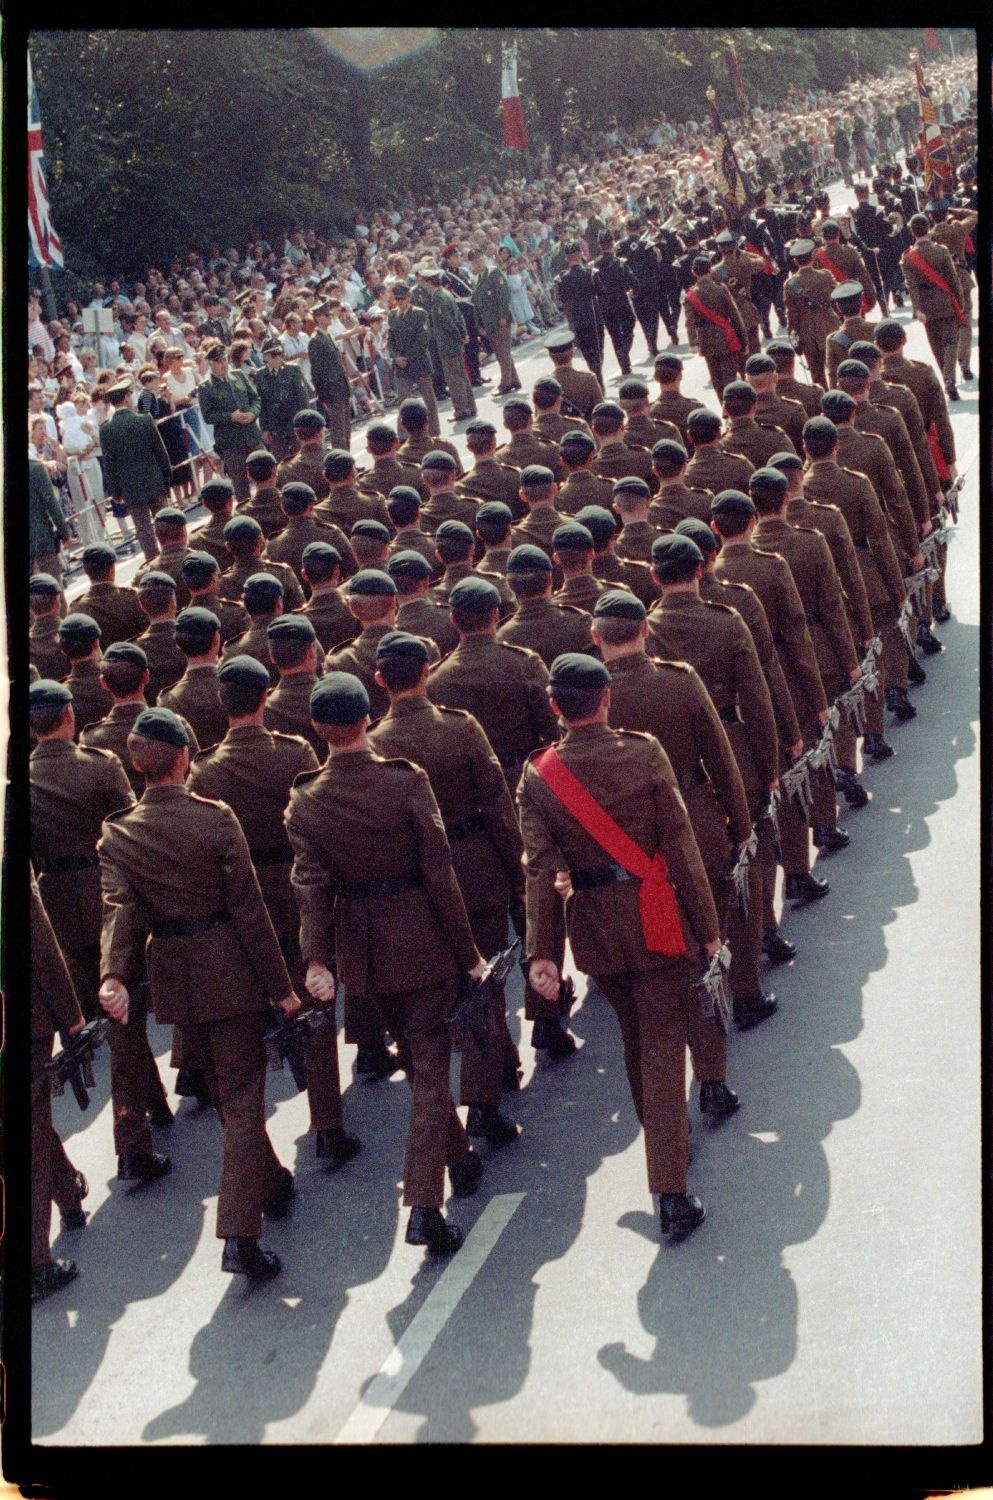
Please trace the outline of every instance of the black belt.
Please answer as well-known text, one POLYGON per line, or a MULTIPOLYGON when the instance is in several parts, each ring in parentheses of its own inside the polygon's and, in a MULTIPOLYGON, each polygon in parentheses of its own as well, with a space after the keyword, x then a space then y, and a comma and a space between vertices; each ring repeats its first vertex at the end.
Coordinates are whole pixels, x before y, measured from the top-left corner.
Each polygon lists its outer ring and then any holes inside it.
POLYGON ((230 913, 225 910, 198 917, 169 919, 151 922, 150 929, 153 936, 159 939, 195 936, 203 934, 219 926, 229 923, 232 919, 230 913))
POLYGON ((85 855, 60 857, 46 860, 38 857, 33 861, 38 872, 48 874, 76 872, 99 866, 99 856, 95 853, 85 855))
POLYGON ((508 769, 512 769, 517 766, 523 765, 525 757, 521 752, 508 752, 502 753, 496 752, 498 761, 503 768, 508 769))
POLYGON ((266 848, 250 849, 249 851, 253 864, 257 866, 272 866, 292 863, 294 856, 292 846, 288 844, 266 848))
POLYGON ((569 875, 574 891, 584 890, 616 883, 626 882, 637 878, 617 863, 585 870, 570 870, 569 875))
POLYGON ((336 894, 341 899, 366 899, 389 896, 420 888, 422 881, 419 872, 407 876, 389 877, 367 882, 357 882, 339 881, 336 886, 336 894))
POLYGON ((445 825, 445 831, 450 844, 464 839, 475 833, 484 831, 486 825, 482 814, 477 812, 463 821, 450 823, 445 825))
POLYGON ((735 704, 718 710, 718 716, 722 722, 728 724, 737 722, 741 722, 741 716, 738 708, 735 704))
POLYGON ((709 779, 703 767, 698 763, 694 768, 684 774, 679 781, 679 789, 685 796, 693 787, 707 784, 709 779))

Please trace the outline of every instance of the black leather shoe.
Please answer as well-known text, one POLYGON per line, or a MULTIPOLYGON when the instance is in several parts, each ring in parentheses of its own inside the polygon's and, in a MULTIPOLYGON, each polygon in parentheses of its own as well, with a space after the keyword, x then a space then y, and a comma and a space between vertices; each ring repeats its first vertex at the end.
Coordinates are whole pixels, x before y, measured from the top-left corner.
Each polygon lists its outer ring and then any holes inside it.
POLYGON ((951 619, 951 611, 947 604, 933 607, 933 619, 935 623, 945 623, 951 619))
POLYGON ((261 1249, 257 1240, 249 1237, 228 1237, 225 1242, 221 1266, 223 1272, 247 1275, 250 1279, 263 1281, 274 1278, 281 1270, 281 1261, 275 1253, 261 1249))
POLYGON ((917 643, 926 654, 933 655, 941 653, 944 649, 941 643, 928 626, 923 622, 918 626, 917 643))
POLYGON ((963 367, 961 370, 961 377, 963 381, 974 381, 976 377, 969 367, 963 367))
POLYGON ((897 688, 890 688, 886 694, 886 701, 887 707, 896 717, 901 722, 911 720, 917 716, 917 711, 909 701, 906 690, 897 688))
POLYGON ((578 1049, 575 1038, 563 1028, 559 1020, 535 1020, 532 1036, 532 1045, 537 1050, 546 1050, 553 1060, 558 1060, 570 1055, 578 1049))
POLYGON ((783 895, 787 899, 804 903, 819 899, 827 895, 829 891, 829 885, 827 881, 808 872, 804 874, 786 876, 783 895))
POLYGON ((78 1266, 74 1261, 57 1259, 46 1265, 33 1267, 31 1273, 31 1303, 39 1302, 67 1285, 78 1276, 78 1266))
POLYGON ((88 1183, 82 1172, 76 1171, 75 1176, 75 1181, 77 1192, 77 1200, 75 1206, 61 1213, 61 1223, 63 1231, 75 1231, 85 1227, 88 1217, 88 1212, 82 1208, 82 1200, 87 1196, 89 1191, 88 1183))
POLYGON ((921 685, 927 681, 927 674, 915 657, 911 656, 908 659, 908 681, 911 686, 916 686, 921 685))
POLYGON ((660 1195, 659 1201, 661 1230, 663 1235, 671 1233, 673 1242, 684 1239, 705 1220, 705 1211, 701 1201, 693 1195, 680 1193, 660 1195))
POLYGON ((484 1138, 491 1147, 498 1148, 515 1141, 521 1133, 520 1126, 503 1116, 496 1105, 486 1103, 469 1105, 466 1129, 468 1136, 484 1138))
POLYGON ((742 1032, 753 1028, 776 1013, 778 1006, 773 992, 764 992, 754 997, 735 996, 733 1003, 733 1016, 736 1028, 742 1032))
POLYGON ((960 401, 960 396, 957 387, 954 382, 946 382, 946 392, 949 401, 956 402, 960 401))
POLYGON ((454 1165, 449 1167, 453 1196, 461 1198, 475 1195, 482 1176, 483 1166, 481 1158, 474 1152, 470 1151, 469 1155, 454 1165))
POLYGON ((263 1212, 268 1219, 281 1219, 287 1215, 292 1200, 295 1195, 295 1186, 292 1173, 287 1168, 280 1168, 280 1184, 273 1193, 263 1204, 263 1212))
POLYGON ((458 1226, 446 1222, 439 1209, 411 1208, 404 1241, 409 1245, 426 1246, 435 1254, 452 1254, 460 1248, 464 1240, 464 1234, 458 1226))
POLYGON ((896 307, 901 309, 905 306, 903 295, 899 293, 894 293, 893 296, 894 303, 896 307))
POLYGON ((728 1116, 736 1111, 740 1106, 740 1101, 736 1093, 722 1081, 701 1082, 699 1100, 701 1113, 717 1118, 728 1116))
POLYGON ((814 843, 818 849, 828 852, 835 852, 848 847, 850 843, 850 836, 847 831, 838 826, 833 827, 814 827, 813 832, 814 843))
POLYGON ((894 753, 893 747, 880 735, 876 734, 865 735, 863 745, 865 753, 875 762, 880 762, 892 757, 894 753))
POLYGON ((205 1076, 198 1070, 187 1068, 180 1068, 177 1074, 175 1092, 182 1097, 195 1097, 200 1105, 207 1105, 212 1104, 205 1076))
POLYGON ((855 808, 866 806, 870 800, 869 794, 861 784, 854 772, 846 769, 839 769, 835 775, 835 785, 837 790, 842 792, 849 806, 855 808))
POLYGON ((796 955, 797 950, 795 944, 788 940, 777 930, 763 929, 761 946, 763 952, 775 962, 785 962, 793 959, 796 955))
POLYGON ((399 1065, 396 1053, 384 1045, 375 1047, 358 1047, 355 1064, 355 1073, 369 1083, 379 1082, 396 1072, 399 1065))
POLYGON ((152 1152, 118 1156, 118 1178, 122 1180, 135 1180, 149 1182, 156 1180, 169 1172, 171 1168, 171 1161, 168 1156, 152 1152))
POLYGON ((512 1092, 519 1091, 523 1077, 523 1069, 520 1064, 520 1058, 515 1049, 506 1054, 504 1062, 502 1078, 502 1092, 512 1092))
POLYGON ((363 1147, 359 1138, 339 1128, 316 1131, 315 1146, 315 1155, 320 1160, 326 1160, 337 1166, 343 1165, 354 1158, 363 1147))
POLYGON ((164 1127, 170 1125, 174 1122, 174 1113, 164 1098, 157 1101, 147 1112, 150 1123, 158 1127, 164 1127))

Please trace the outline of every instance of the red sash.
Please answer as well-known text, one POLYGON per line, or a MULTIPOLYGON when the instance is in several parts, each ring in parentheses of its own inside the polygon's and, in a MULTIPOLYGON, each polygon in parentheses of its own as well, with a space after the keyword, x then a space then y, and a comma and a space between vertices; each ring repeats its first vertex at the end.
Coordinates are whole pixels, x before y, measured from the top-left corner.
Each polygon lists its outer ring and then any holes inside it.
MULTIPOLYGON (((819 265, 828 270, 839 284, 849 279, 848 275, 833 262, 828 255, 825 247, 821 247, 817 252, 816 258, 819 265)), ((860 313, 864 318, 870 309, 871 305, 863 289, 860 309, 860 313)))
POLYGON ((693 289, 688 289, 685 294, 688 302, 699 315, 714 323, 724 331, 727 341, 728 351, 732 353, 738 353, 742 351, 743 345, 731 322, 721 314, 709 308, 693 289))
POLYGON ((761 258, 763 262, 763 270, 764 274, 769 275, 775 274, 775 269, 771 261, 765 251, 759 247, 754 246, 746 241, 745 246, 745 250, 761 258))
POLYGON ((912 265, 934 285, 949 297, 957 323, 963 324, 965 320, 963 308, 948 284, 938 271, 915 249, 911 248, 905 252, 906 258, 912 265))
POLYGON ((668 865, 660 849, 650 858, 610 816, 566 766, 555 748, 551 747, 534 758, 531 763, 546 784, 583 828, 615 861, 640 881, 639 903, 644 939, 649 951, 671 956, 683 955, 687 950, 674 889, 669 879, 668 865))
POLYGON ((941 448, 935 421, 932 419, 927 432, 928 444, 940 482, 944 485, 950 481, 951 473, 941 448))

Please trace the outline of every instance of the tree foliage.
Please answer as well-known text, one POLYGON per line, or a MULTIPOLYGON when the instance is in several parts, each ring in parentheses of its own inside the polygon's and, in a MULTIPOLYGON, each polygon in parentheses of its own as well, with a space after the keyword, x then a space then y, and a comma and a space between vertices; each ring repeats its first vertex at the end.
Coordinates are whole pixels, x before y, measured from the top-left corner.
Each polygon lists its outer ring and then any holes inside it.
MULTIPOLYGON (((837 89, 856 76, 881 73, 888 64, 906 65, 908 47, 922 44, 919 30, 716 28, 593 31, 577 28, 494 29, 347 28, 318 30, 180 31, 34 31, 30 40, 42 118, 52 215, 66 251, 68 269, 79 277, 111 272, 135 275, 190 248, 272 234, 297 220, 334 234, 357 211, 388 198, 444 194, 473 173, 521 170, 521 158, 503 148, 500 123, 501 42, 517 37, 521 94, 533 147, 559 160, 574 129, 603 127, 614 118, 623 126, 664 110, 673 122, 705 116, 705 87, 715 85, 719 107, 730 116, 737 107, 727 68, 732 38, 750 100, 770 106, 784 99, 790 86, 837 89)), ((970 47, 973 33, 958 30, 959 46, 970 47)))

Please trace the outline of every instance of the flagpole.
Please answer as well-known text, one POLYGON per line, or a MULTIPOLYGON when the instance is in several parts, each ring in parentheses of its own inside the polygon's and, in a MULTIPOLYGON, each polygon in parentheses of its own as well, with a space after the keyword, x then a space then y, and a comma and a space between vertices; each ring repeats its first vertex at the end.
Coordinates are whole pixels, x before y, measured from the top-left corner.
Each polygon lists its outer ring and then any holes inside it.
POLYGON ((45 323, 57 320, 58 316, 54 292, 49 271, 45 264, 37 268, 37 274, 42 297, 43 310, 45 323))

